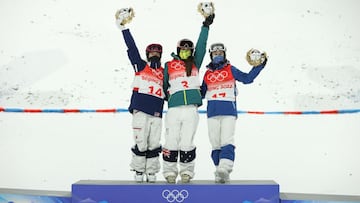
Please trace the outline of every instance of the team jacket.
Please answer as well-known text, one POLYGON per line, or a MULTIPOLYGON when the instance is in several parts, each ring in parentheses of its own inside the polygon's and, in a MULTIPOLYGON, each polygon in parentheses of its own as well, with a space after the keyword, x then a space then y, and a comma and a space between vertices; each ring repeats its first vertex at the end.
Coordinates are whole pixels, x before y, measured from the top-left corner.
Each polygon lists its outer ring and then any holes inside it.
POLYGON ((147 62, 142 59, 139 53, 138 49, 132 36, 128 28, 122 31, 124 39, 128 49, 127 51, 129 60, 133 66, 135 73, 134 81, 132 85, 133 91, 131 98, 130 105, 128 109, 131 114, 134 110, 138 110, 150 115, 158 117, 162 117, 164 101, 165 94, 163 90, 163 68, 161 67, 155 69, 150 67, 147 62))
POLYGON ((239 70, 235 67, 227 63, 219 69, 215 69, 209 68, 213 65, 211 63, 207 66, 208 68, 204 75, 203 84, 202 82, 201 90, 202 96, 208 100, 207 109, 207 116, 208 118, 216 116, 226 115, 233 116, 237 117, 237 112, 236 99, 237 93, 236 80, 245 84, 249 84, 253 82, 253 81, 264 67, 266 63, 265 61, 264 63, 258 66, 252 68, 252 69, 249 73, 245 73, 239 70))
POLYGON ((206 47, 208 36, 209 28, 202 25, 200 34, 195 47, 194 54, 194 64, 193 64, 191 76, 187 77, 186 74, 184 63, 175 53, 172 53, 173 60, 165 63, 164 74, 164 91, 167 95, 168 104, 168 108, 184 105, 192 105, 202 106, 202 99, 200 89, 199 72, 199 68, 200 68, 206 53, 206 47))

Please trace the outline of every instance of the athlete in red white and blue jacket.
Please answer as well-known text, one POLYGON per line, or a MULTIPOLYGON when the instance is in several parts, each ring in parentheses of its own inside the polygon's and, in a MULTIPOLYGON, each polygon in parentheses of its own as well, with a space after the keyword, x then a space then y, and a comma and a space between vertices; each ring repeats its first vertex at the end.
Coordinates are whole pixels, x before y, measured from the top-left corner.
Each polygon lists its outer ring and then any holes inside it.
MULTIPOLYGON (((163 74, 164 70, 161 64, 162 46, 156 43, 148 45, 146 48, 146 60, 142 59, 133 37, 128 28, 125 28, 121 13, 117 17, 116 23, 121 30, 127 47, 128 57, 133 67, 135 73, 132 88, 132 94, 128 110, 132 115, 132 125, 135 144, 132 148, 132 158, 130 166, 135 172, 135 182, 144 182, 144 176, 147 182, 156 182, 156 175, 160 170, 160 165, 159 156, 161 152, 161 147, 160 142, 162 130, 162 117, 165 94, 163 90, 163 74)), ((131 9, 123 9, 118 12, 124 12, 131 11, 131 9)))
POLYGON ((207 66, 207 71, 205 72, 201 90, 202 96, 207 99, 208 134, 210 142, 212 146, 212 151, 211 156, 216 168, 215 175, 215 182, 224 183, 229 181, 229 175, 232 171, 235 157, 235 150, 234 139, 235 127, 237 116, 236 98, 237 94, 236 80, 245 84, 251 84, 265 66, 267 59, 265 58, 262 64, 254 67, 252 69, 249 73, 244 73, 232 65, 230 63, 226 58, 226 49, 223 43, 216 43, 211 45, 209 50, 211 61, 207 66))

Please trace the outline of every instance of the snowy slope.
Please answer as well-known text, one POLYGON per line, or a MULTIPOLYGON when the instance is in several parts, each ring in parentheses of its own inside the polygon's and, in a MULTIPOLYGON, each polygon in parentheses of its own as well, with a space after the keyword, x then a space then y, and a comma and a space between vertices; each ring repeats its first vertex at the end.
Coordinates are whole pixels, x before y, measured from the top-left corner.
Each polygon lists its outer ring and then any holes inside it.
MULTIPOLYGON (((133 6, 136 15, 129 26, 141 51, 149 43, 158 42, 164 45, 163 63, 170 59, 170 53, 176 50, 176 42, 183 38, 197 39, 203 17, 195 10, 199 1, 184 0, 102 1, 38 0, 34 2, 2 0, 0 4, 0 24, 2 28, 0 40, 0 107, 41 108, 127 108, 131 91, 130 86, 133 75, 121 33, 114 24, 114 14, 117 8, 133 6)), ((252 85, 239 85, 238 110, 269 111, 294 111, 340 109, 360 109, 360 30, 358 25, 360 1, 355 0, 328 0, 306 1, 286 0, 224 1, 216 0, 216 18, 211 28, 208 43, 223 42, 228 48, 227 56, 233 65, 244 71, 249 71, 251 67, 246 62, 244 57, 247 50, 254 47, 266 51, 269 56, 269 63, 252 85)), ((130 122, 131 117, 129 113, 106 114, 42 114, 0 113, 0 187, 39 189, 69 190, 72 183, 82 179, 113 179, 129 180, 133 177, 128 166, 132 141, 130 122)), ((360 114, 330 115, 251 115, 241 114, 238 120, 237 133, 237 160, 232 179, 272 179, 280 183, 282 192, 299 192, 345 194, 360 194, 360 173, 359 150, 360 114)), ((213 179, 209 155, 210 147, 207 136, 206 117, 202 114, 196 140, 198 155, 195 179, 213 179)), ((206 55, 203 66, 210 61, 206 55)))

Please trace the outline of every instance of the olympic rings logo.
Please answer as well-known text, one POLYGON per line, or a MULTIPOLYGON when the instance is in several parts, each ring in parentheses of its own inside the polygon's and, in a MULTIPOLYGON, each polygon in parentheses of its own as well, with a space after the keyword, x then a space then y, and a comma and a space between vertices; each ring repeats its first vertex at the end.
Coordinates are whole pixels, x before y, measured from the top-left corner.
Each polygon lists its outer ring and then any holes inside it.
POLYGON ((172 191, 165 189, 167 190, 163 190, 162 195, 163 198, 167 200, 167 202, 171 203, 174 202, 178 202, 178 203, 182 202, 189 196, 189 192, 186 190, 180 190, 182 191, 176 190, 172 190, 172 191))
POLYGON ((162 79, 163 79, 163 73, 160 71, 158 71, 151 69, 153 76, 154 74, 157 78, 162 79))
POLYGON ((170 68, 177 70, 180 70, 184 68, 184 65, 182 61, 175 61, 171 63, 170 64, 170 68))
POLYGON ((223 70, 224 71, 211 73, 207 75, 207 80, 209 80, 211 82, 222 81, 226 78, 228 77, 228 72, 223 70))

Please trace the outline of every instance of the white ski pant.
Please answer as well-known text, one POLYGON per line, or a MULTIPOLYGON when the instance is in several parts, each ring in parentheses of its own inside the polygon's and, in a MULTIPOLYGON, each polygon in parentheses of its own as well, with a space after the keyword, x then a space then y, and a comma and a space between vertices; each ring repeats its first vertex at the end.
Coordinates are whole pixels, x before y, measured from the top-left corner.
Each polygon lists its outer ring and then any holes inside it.
MULTIPOLYGON (((193 151, 195 154, 195 146, 193 142, 199 121, 198 109, 196 105, 182 105, 184 106, 173 107, 168 109, 166 116, 165 123, 166 128, 165 137, 165 142, 163 148, 170 151, 188 152, 193 151)), ((187 174, 192 178, 194 175, 195 160, 182 162, 182 161, 173 162, 168 161, 164 160, 163 165, 163 174, 165 178, 170 175, 187 174), (179 162, 179 170, 178 167, 178 162, 179 162)), ((181 159, 181 153, 180 155, 180 161, 181 159)))
MULTIPOLYGON (((214 116, 216 117, 211 117, 207 119, 208 123, 208 133, 210 142, 213 150, 221 150, 222 147, 229 145, 235 145, 235 142, 234 137, 235 131, 236 117, 232 116, 214 116)), ((228 159, 220 159, 219 161, 219 165, 216 167, 221 167, 226 169, 230 172, 232 171, 233 165, 233 161, 228 159)))
POLYGON ((160 142, 162 130, 162 119, 159 117, 152 116, 140 111, 134 110, 133 115, 132 125, 133 129, 133 137, 138 151, 144 153, 143 155, 138 155, 133 152, 130 167, 135 170, 140 172, 151 173, 156 173, 160 171, 160 167, 159 156, 148 158, 145 154, 148 151, 154 150, 160 148, 160 142))

